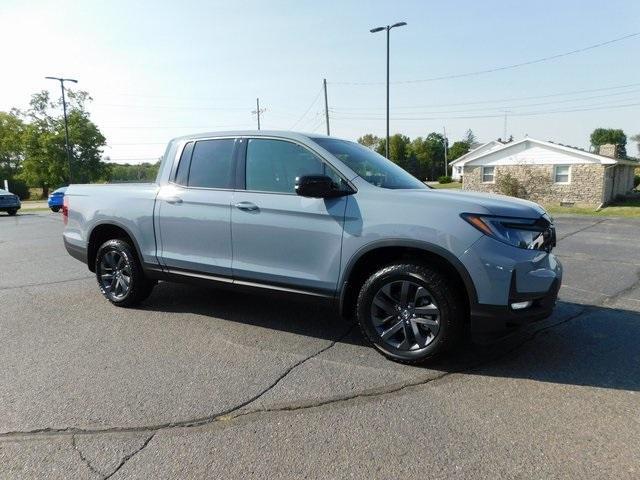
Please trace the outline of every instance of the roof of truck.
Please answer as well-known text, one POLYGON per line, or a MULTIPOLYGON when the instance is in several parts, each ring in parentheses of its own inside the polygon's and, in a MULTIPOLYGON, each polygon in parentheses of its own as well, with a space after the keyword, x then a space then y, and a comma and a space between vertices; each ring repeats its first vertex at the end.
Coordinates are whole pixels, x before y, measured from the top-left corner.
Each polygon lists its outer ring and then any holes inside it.
POLYGON ((186 135, 174 138, 172 141, 205 138, 229 136, 264 136, 288 138, 292 139, 301 140, 317 137, 327 137, 326 135, 315 133, 308 133, 279 130, 235 130, 229 131, 206 132, 186 135))

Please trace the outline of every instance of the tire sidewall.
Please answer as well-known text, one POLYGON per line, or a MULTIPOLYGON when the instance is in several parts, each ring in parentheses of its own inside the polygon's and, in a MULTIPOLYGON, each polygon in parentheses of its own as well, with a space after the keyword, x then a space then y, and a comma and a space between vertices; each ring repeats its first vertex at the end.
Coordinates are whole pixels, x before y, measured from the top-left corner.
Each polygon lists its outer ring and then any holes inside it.
POLYGON ((401 264, 387 267, 375 273, 365 282, 358 298, 357 307, 357 319, 364 334, 374 347, 390 358, 410 363, 418 363, 443 351, 448 348, 452 317, 451 300, 443 287, 444 283, 442 275, 435 271, 423 266, 410 264, 401 264), (386 343, 381 339, 371 320, 371 312, 375 295, 385 284, 401 280, 408 280, 419 284, 426 288, 433 297, 440 311, 440 328, 437 336, 429 345, 416 351, 409 351, 397 349, 386 343))
POLYGON ((109 240, 100 247, 96 255, 95 266, 96 279, 102 295, 115 305, 129 305, 136 295, 136 291, 142 288, 141 282, 143 282, 142 273, 135 256, 130 246, 125 242, 121 240, 109 240), (100 279, 102 273, 101 268, 101 263, 104 256, 111 251, 116 251, 125 258, 126 262, 130 265, 131 275, 130 287, 126 295, 121 298, 116 298, 109 294, 104 288, 100 279))

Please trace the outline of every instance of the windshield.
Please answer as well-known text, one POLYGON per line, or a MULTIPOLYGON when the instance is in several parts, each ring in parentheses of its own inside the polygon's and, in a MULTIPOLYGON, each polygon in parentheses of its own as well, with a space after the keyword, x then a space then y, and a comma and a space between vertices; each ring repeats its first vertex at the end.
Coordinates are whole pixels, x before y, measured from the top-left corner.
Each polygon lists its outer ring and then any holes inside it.
POLYGON ((370 149, 354 142, 324 137, 319 137, 311 139, 332 154, 369 183, 382 188, 393 189, 426 189, 426 185, 397 165, 370 149))

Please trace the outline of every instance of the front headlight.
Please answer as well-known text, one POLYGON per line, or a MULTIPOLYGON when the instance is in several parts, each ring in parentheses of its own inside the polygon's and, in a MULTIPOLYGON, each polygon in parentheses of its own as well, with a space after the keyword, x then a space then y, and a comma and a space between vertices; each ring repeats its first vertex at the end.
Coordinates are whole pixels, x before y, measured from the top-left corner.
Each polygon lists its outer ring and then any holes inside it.
POLYGON ((537 219, 528 219, 464 213, 461 217, 483 233, 499 241, 519 248, 550 251, 555 245, 555 229, 549 217, 545 215, 537 219))

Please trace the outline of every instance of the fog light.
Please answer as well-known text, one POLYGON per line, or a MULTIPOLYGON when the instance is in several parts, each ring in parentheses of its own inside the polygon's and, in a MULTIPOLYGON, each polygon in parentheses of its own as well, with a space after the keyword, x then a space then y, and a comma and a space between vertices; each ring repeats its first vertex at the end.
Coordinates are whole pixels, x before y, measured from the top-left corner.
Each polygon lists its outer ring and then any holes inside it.
POLYGON ((511 304, 511 308, 514 310, 520 310, 525 309, 529 307, 533 304, 533 301, 526 301, 522 302, 516 302, 511 304))

